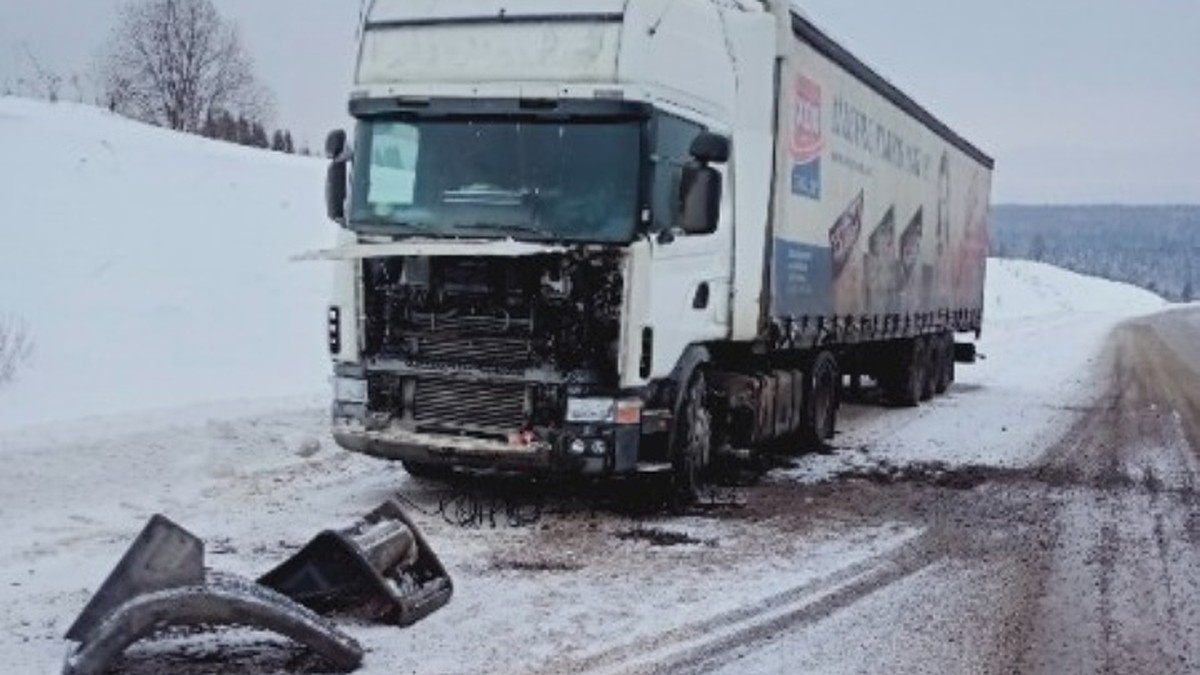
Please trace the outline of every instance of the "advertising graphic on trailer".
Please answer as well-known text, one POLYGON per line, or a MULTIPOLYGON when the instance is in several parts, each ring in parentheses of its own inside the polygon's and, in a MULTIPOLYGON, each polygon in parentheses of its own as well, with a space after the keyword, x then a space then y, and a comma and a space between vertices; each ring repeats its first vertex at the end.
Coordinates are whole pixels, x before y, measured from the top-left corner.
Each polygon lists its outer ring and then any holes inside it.
POLYGON ((793 194, 814 199, 821 199, 821 169, 823 144, 822 115, 822 94, 821 85, 802 75, 796 78, 794 89, 794 102, 790 148, 792 160, 791 181, 791 190, 793 194))
POLYGON ((787 152, 781 151, 777 195, 771 280, 773 317, 796 319, 828 317, 863 319, 980 309, 983 291, 982 260, 987 254, 991 170, 945 137, 803 43, 793 43, 794 55, 786 61, 783 81, 790 83, 791 95, 783 98, 778 130, 787 152))

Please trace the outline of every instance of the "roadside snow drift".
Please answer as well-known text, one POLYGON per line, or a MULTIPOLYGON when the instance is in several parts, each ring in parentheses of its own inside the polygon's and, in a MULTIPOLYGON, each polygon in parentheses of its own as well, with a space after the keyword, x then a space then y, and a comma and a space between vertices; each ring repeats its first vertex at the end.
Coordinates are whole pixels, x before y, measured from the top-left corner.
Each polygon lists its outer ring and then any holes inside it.
POLYGON ((0 319, 25 325, 33 342, 33 351, 14 384, 0 389, 0 428, 67 418, 184 405, 207 400, 305 394, 322 390, 328 368, 323 341, 324 302, 330 276, 327 266, 288 262, 288 256, 330 243, 333 226, 323 219, 323 163, 220 143, 133 123, 92 107, 0 98, 0 144, 8 158, 0 168, 0 201, 6 210, 0 229, 0 319))
POLYGON ((1163 309, 1167 304, 1162 298, 1141 288, 1083 275, 1042 263, 1019 260, 1003 260, 989 259, 985 303, 985 333, 994 325, 1006 325, 1020 319, 1049 318, 1080 314, 1107 314, 1120 316, 1143 314, 1163 309))

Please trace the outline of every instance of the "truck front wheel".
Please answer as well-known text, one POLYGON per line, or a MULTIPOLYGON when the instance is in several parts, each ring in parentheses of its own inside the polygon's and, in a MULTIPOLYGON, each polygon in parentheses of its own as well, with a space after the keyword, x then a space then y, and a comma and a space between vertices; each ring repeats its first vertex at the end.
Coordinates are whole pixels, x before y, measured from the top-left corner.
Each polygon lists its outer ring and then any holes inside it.
POLYGON ((703 371, 697 371, 692 377, 685 391, 680 405, 672 442, 672 459, 674 478, 674 487, 677 498, 684 503, 694 502, 698 498, 704 471, 708 467, 711 451, 711 435, 712 421, 707 399, 707 383, 703 371))

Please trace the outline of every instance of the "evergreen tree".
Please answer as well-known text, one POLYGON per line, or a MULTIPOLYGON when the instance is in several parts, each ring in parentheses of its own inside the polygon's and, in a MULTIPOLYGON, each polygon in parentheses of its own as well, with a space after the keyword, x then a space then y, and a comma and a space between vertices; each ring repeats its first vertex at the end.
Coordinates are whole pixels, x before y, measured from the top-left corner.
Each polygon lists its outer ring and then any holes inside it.
POLYGON ((222 111, 218 116, 216 128, 216 138, 228 142, 237 142, 238 127, 235 118, 227 111, 222 111))
POLYGON ((251 124, 251 139, 250 146, 266 149, 270 147, 270 139, 264 127, 261 123, 256 121, 251 124))
POLYGON ((236 122, 236 135, 233 142, 248 146, 253 144, 253 131, 251 123, 243 116, 239 115, 236 122))
POLYGON ((272 135, 270 147, 272 151, 280 152, 284 152, 285 150, 284 136, 282 130, 276 129, 272 135))
POLYGON ((295 154, 296 148, 290 131, 285 130, 283 138, 284 144, 284 152, 291 154, 295 154))
POLYGON ((202 126, 201 135, 207 138, 214 139, 220 139, 219 133, 218 117, 213 111, 209 111, 202 126))

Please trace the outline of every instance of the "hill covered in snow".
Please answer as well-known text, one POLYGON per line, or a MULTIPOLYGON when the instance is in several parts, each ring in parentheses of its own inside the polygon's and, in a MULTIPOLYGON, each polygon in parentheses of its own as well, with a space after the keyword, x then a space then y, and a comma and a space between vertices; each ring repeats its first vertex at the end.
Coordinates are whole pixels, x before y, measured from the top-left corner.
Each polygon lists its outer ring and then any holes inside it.
MULTIPOLYGON (((142 125, 87 107, 0 97, 0 144, 11 158, 0 170, 0 200, 5 210, 0 247, 0 316, 17 319, 29 329, 35 348, 14 383, 0 389, 0 428, 88 416, 187 406, 200 402, 323 395, 329 369, 322 332, 330 271, 319 263, 289 263, 288 256, 330 244, 334 227, 323 218, 323 163, 204 140, 142 125)), ((1162 304, 1147 292, 1019 260, 990 262, 986 321, 991 322, 1083 312, 1143 313, 1162 304)))
POLYGON ((34 346, 16 381, 0 389, 0 428, 65 418, 185 405, 201 401, 303 394, 324 389, 328 369, 323 333, 329 270, 319 265, 288 262, 289 255, 328 244, 334 227, 324 219, 322 162, 223 144, 139 124, 90 107, 0 97, 0 143, 9 159, 0 166, 0 232, 0 317, 25 325, 34 346))

